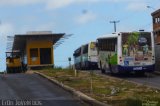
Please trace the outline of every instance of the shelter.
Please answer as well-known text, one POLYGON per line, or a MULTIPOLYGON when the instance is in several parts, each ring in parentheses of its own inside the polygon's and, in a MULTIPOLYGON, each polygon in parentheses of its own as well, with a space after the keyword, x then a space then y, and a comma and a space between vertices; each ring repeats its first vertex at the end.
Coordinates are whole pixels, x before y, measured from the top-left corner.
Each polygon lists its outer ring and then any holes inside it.
POLYGON ((23 57, 25 61, 25 64, 27 64, 28 68, 36 67, 47 66, 54 66, 54 46, 52 45, 56 45, 56 44, 60 39, 64 37, 65 33, 53 33, 50 31, 31 31, 33 32, 28 32, 25 34, 18 34, 14 36, 13 44, 12 49, 13 50, 19 50, 23 53, 23 57))

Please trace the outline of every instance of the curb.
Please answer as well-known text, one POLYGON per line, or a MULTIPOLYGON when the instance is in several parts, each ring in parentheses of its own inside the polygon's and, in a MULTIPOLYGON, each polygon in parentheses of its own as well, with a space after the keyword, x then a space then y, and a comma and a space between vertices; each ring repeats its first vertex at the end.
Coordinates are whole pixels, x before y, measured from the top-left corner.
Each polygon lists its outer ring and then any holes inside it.
POLYGON ((43 74, 38 72, 34 72, 34 73, 39 75, 44 78, 45 78, 51 82, 63 88, 63 89, 68 91, 74 95, 78 97, 78 98, 86 103, 87 103, 92 106, 111 106, 107 104, 106 104, 96 100, 97 99, 94 99, 90 97, 79 91, 75 90, 75 89, 63 84, 64 83, 61 83, 58 81, 54 79, 51 79, 51 77, 49 77, 43 74))

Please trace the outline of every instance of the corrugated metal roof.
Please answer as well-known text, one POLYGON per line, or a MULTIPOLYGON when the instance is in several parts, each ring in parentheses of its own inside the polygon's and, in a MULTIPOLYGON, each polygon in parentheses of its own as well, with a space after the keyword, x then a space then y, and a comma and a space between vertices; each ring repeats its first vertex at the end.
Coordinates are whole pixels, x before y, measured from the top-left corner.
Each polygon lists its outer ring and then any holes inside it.
POLYGON ((66 34, 64 33, 60 33, 56 34, 19 34, 14 36, 13 47, 12 48, 13 50, 17 50, 24 51, 24 48, 25 50, 27 40, 44 40, 51 41, 54 45, 59 39, 60 41, 60 37, 61 38, 66 34))

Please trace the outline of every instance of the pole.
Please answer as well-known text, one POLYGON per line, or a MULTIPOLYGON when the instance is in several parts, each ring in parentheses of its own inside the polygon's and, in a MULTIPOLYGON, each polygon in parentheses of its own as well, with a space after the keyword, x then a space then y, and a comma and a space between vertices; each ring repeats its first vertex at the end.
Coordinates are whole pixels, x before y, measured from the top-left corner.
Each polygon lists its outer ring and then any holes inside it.
POLYGON ((68 58, 69 64, 69 69, 71 69, 71 57, 68 58))
POLYGON ((111 21, 109 22, 114 24, 114 32, 116 32, 116 23, 117 23, 121 22, 119 20, 117 21, 111 21))

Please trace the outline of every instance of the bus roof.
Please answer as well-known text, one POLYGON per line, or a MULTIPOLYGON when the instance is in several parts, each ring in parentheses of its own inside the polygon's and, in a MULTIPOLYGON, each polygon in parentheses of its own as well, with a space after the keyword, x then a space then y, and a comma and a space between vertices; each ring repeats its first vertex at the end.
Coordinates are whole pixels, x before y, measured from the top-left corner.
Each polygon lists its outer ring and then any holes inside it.
POLYGON ((99 39, 110 38, 114 38, 118 37, 118 34, 120 33, 113 33, 111 34, 107 34, 102 36, 98 38, 96 39, 99 39))
POLYGON ((81 48, 82 47, 87 45, 93 42, 93 43, 97 43, 95 41, 91 41, 85 44, 83 44, 74 51, 75 52, 79 51, 81 48))
POLYGON ((93 43, 97 43, 95 41, 91 41, 85 44, 80 45, 83 46, 84 46, 89 44, 93 42, 93 43))
MULTIPOLYGON (((119 34, 124 34, 133 33, 135 32, 120 32, 116 33, 108 34, 102 36, 96 39, 101 39, 110 38, 114 38, 118 37, 119 34)), ((150 33, 152 32, 147 32, 143 31, 145 32, 137 32, 140 33, 150 33)))

